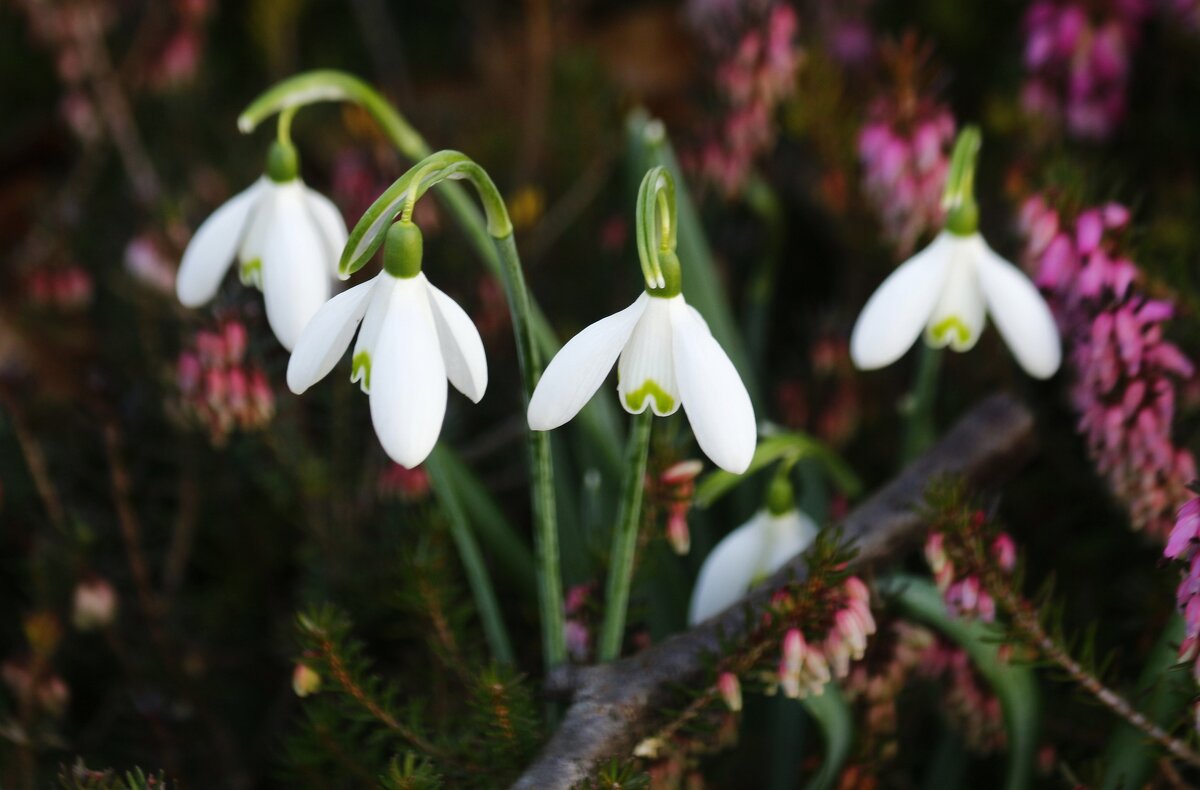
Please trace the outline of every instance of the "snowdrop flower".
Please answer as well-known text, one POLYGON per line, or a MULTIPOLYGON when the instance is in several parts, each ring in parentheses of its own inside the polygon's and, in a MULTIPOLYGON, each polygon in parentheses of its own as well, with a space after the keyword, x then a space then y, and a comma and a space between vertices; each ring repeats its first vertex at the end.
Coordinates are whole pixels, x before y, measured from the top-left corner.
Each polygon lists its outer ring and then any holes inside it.
POLYGON ((811 544, 819 531, 816 524, 806 515, 794 507, 775 514, 768 508, 759 511, 750 520, 727 535, 704 560, 694 588, 689 609, 689 623, 694 625, 720 612, 743 596, 750 589, 768 577, 811 544))
POLYGON ((298 395, 326 376, 341 358, 358 329, 352 360, 352 378, 369 395, 370 411, 375 430, 390 459, 409 469, 424 461, 437 442, 446 409, 447 381, 475 403, 484 396, 488 375, 484 347, 478 331, 464 309, 426 279, 420 269, 422 242, 418 227, 403 220, 391 226, 386 237, 384 269, 379 275, 334 297, 319 310, 300 335, 287 370, 288 387, 298 395))
POLYGON ((1061 345, 1053 314, 1033 283, 1014 266, 991 250, 978 232, 963 236, 946 229, 925 249, 899 267, 868 300, 852 332, 850 348, 853 361, 862 370, 881 368, 899 359, 924 331, 925 342, 936 349, 947 346, 959 352, 973 348, 983 330, 988 312, 1020 365, 1033 377, 1044 379, 1053 375, 1061 364, 1061 345))
POLYGON ((993 251, 978 232, 978 212, 973 195, 974 159, 980 145, 979 132, 970 126, 959 136, 944 199, 948 212, 945 228, 930 245, 897 268, 868 300, 853 329, 850 346, 852 360, 861 369, 878 369, 899 360, 923 332, 928 346, 966 352, 977 343, 989 314, 1024 371, 1037 378, 1050 378, 1061 364, 1061 344, 1054 317, 1034 284, 1021 271, 993 251))
POLYGON ((235 257, 238 261, 241 282, 263 291, 268 321, 279 342, 290 352, 295 346, 303 328, 330 296, 332 279, 337 273, 337 263, 348 234, 341 213, 331 201, 307 187, 297 175, 298 165, 294 147, 275 141, 268 159, 267 174, 221 206, 201 224, 184 252, 176 284, 178 298, 187 307, 197 307, 213 299, 235 257))
POLYGON ((621 404, 630 414, 639 414, 650 408, 656 416, 668 416, 683 407, 701 449, 718 466, 738 474, 749 466, 756 445, 756 423, 748 392, 729 358, 713 337, 700 313, 687 304, 681 293, 665 293, 670 288, 645 291, 630 307, 590 325, 567 343, 547 366, 529 402, 528 421, 533 430, 551 430, 569 421, 591 398, 616 363, 618 372, 618 391, 621 404))

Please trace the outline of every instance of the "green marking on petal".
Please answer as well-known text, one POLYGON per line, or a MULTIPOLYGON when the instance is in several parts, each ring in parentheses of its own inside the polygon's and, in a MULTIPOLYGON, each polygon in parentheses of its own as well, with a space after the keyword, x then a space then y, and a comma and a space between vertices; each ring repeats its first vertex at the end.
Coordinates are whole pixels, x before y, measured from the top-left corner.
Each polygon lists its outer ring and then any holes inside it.
POLYGON ((262 264, 261 259, 257 258, 248 261, 239 263, 239 279, 243 285, 256 288, 262 290, 262 264))
POLYGON ((639 389, 628 392, 625 396, 626 403, 630 409, 636 413, 642 411, 647 397, 654 397, 657 412, 669 412, 675 407, 675 399, 664 390, 658 383, 651 379, 647 379, 639 389))
POLYGON ((352 383, 361 381, 361 387, 364 392, 368 392, 370 387, 371 367, 371 357, 368 351, 361 351, 354 355, 352 362, 352 372, 351 381, 352 383))
POLYGON ((931 327, 930 332, 935 341, 942 342, 947 334, 952 331, 956 333, 958 337, 959 343, 965 344, 971 339, 971 332, 964 322, 955 316, 949 316, 931 327))

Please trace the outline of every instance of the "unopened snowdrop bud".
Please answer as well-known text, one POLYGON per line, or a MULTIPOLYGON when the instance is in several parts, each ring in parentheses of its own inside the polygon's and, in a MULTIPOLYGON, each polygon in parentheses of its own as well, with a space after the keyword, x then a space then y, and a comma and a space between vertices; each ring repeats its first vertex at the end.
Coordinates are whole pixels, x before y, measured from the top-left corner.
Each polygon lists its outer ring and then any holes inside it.
POLYGON ((993 252, 978 231, 978 209, 973 196, 974 159, 979 146, 979 132, 970 126, 958 138, 943 201, 948 211, 945 228, 930 245, 897 268, 868 300, 851 334, 851 358, 860 369, 869 370, 885 367, 898 360, 923 333, 927 346, 963 352, 975 346, 990 315, 1018 362, 1032 376, 1043 379, 1051 377, 1061 365, 1061 343, 1053 315, 1035 286, 1020 270, 993 252))
POLYGON ((437 442, 446 410, 447 381, 476 404, 486 391, 488 375, 484 345, 477 329, 463 308, 428 281, 420 266, 423 249, 419 228, 404 218, 389 228, 384 244, 384 270, 374 278, 336 296, 321 307, 300 336, 288 365, 287 382, 293 393, 300 394, 330 373, 358 331, 352 358, 352 382, 358 382, 369 398, 372 422, 385 451, 393 461, 410 470, 425 460, 437 442))
POLYGON ((294 349, 303 328, 330 296, 332 279, 337 273, 337 263, 348 234, 341 212, 327 198, 308 188, 298 176, 299 164, 294 146, 278 140, 270 147, 265 176, 221 206, 200 225, 184 252, 175 286, 178 298, 186 307, 198 307, 212 300, 234 260, 238 260, 240 281, 263 292, 268 321, 279 342, 288 350, 294 349))
POLYGON ((748 522, 729 533, 710 553, 703 563, 693 591, 689 613, 689 622, 694 624, 709 618, 735 602, 755 585, 760 583, 809 546, 816 537, 819 528, 808 516, 793 507, 779 514, 765 510, 759 511, 748 522))
POLYGON ((80 582, 75 589, 73 600, 72 622, 79 631, 89 631, 101 629, 111 624, 115 620, 117 609, 117 594, 112 585, 103 579, 97 577, 80 582))
POLYGON ((718 678, 717 687, 722 699, 731 712, 741 712, 743 702, 740 684, 737 676, 730 672, 722 672, 718 678))

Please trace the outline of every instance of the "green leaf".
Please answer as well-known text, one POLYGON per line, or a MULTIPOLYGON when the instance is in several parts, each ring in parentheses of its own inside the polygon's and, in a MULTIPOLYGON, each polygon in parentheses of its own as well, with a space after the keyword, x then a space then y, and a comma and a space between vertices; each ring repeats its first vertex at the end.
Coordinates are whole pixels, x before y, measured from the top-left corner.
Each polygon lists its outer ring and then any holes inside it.
POLYGON ((827 684, 822 694, 805 698, 803 704, 819 725, 825 742, 825 757, 818 772, 807 785, 808 790, 824 790, 835 787, 843 766, 849 755, 853 741, 853 721, 850 709, 838 686, 832 682, 827 684))
MULTIPOLYGON (((1137 685, 1139 706, 1148 718, 1169 731, 1194 697, 1195 686, 1190 673, 1171 673, 1171 669, 1179 663, 1178 646, 1185 636, 1185 620, 1176 613, 1168 622, 1159 637, 1147 660, 1137 685), (1141 697, 1148 689, 1150 694, 1141 697)), ((1125 722, 1121 722, 1114 732, 1104 753, 1109 758, 1101 788, 1105 790, 1117 790, 1121 788, 1139 788, 1145 785, 1162 750, 1140 730, 1125 722)))
POLYGON ((940 592, 927 579, 899 574, 879 580, 878 587, 883 595, 891 597, 902 613, 935 628, 964 649, 980 673, 992 687, 1001 702, 1007 731, 1009 760, 1005 787, 1014 790, 1031 785, 1037 747, 1039 697, 1034 674, 1030 666, 1005 662, 1000 659, 995 629, 981 622, 953 618, 947 613, 940 592))
POLYGON ((811 458, 817 460, 824 466, 832 481, 842 492, 851 497, 856 496, 862 491, 861 482, 845 462, 834 452, 818 440, 801 433, 786 432, 772 435, 759 442, 749 468, 743 475, 737 475, 721 470, 709 473, 698 485, 696 491, 696 502, 699 507, 706 508, 740 484, 748 476, 778 461, 793 463, 802 459, 811 458))

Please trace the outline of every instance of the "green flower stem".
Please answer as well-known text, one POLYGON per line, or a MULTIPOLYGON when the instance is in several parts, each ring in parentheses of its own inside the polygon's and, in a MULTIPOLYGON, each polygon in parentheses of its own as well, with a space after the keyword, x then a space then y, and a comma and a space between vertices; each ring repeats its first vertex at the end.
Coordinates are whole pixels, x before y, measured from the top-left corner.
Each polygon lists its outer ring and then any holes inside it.
MULTIPOLYGON (((562 586, 550 432, 530 430, 528 435, 535 545, 544 655, 547 668, 553 668, 565 662, 566 654, 562 586)), ((530 301, 513 235, 495 239, 496 248, 504 265, 503 281, 511 310, 519 362, 523 377, 523 405, 526 409, 541 372, 541 363, 530 325, 530 301)))
POLYGON ((641 516, 645 476, 653 416, 649 408, 632 418, 626 453, 626 463, 617 522, 614 529, 606 594, 606 605, 598 652, 600 661, 610 661, 619 657, 624 632, 641 516))
POLYGON ((902 408, 905 419, 901 463, 906 464, 914 459, 930 446, 936 437, 934 411, 942 357, 942 351, 921 343, 917 375, 913 389, 905 398, 902 408))
POLYGON ((434 491, 444 511, 478 609, 485 633, 493 657, 499 664, 510 665, 514 664, 514 655, 491 580, 479 546, 469 524, 465 509, 453 482, 452 471, 447 465, 443 448, 439 443, 424 464, 434 491))

